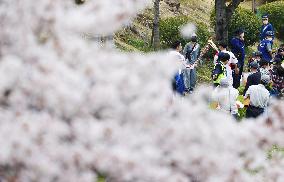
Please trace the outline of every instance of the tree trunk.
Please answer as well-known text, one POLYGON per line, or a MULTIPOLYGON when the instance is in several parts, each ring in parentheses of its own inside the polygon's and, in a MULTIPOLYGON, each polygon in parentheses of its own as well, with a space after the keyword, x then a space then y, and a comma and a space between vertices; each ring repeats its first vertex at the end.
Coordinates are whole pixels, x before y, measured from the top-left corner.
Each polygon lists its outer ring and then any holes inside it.
POLYGON ((225 5, 226 0, 216 0, 215 4, 216 16, 216 40, 219 41, 227 41, 228 39, 228 25, 226 9, 226 3, 225 5))
POLYGON ((256 11, 256 4, 255 0, 252 0, 252 12, 255 13, 256 11))
POLYGON ((215 29, 216 35, 216 40, 219 41, 223 41, 227 42, 228 40, 228 29, 229 23, 233 14, 233 13, 238 6, 240 4, 241 0, 232 0, 232 2, 228 5, 226 5, 226 0, 215 0, 215 4, 216 20, 216 25, 215 29))
POLYGON ((160 47, 160 39, 159 26, 160 12, 159 7, 160 9, 160 0, 154 0, 154 13, 153 30, 152 34, 153 40, 153 44, 154 50, 158 50, 160 47))

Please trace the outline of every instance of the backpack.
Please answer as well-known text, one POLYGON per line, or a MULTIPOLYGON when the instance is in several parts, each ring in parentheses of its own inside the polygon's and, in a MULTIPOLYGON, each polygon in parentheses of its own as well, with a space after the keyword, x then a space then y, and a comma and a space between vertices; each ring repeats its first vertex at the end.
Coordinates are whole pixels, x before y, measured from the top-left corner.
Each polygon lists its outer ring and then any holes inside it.
POLYGON ((214 68, 211 73, 211 78, 214 82, 215 81, 217 80, 219 75, 222 74, 223 74, 224 71, 222 66, 218 61, 217 63, 214 67, 214 68), (217 66, 220 66, 222 71, 222 72, 217 75, 218 76, 214 78, 215 72, 217 68, 217 66))

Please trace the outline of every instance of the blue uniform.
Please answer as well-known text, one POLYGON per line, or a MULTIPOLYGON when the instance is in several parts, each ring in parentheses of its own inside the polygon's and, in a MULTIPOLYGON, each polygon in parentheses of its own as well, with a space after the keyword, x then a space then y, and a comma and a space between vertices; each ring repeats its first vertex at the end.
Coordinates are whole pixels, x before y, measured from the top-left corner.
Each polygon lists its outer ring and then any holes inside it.
POLYGON ((236 37, 231 40, 231 50, 234 55, 235 55, 238 60, 239 75, 238 73, 238 75, 233 72, 233 86, 234 88, 238 88, 240 85, 240 81, 242 74, 244 65, 245 55, 245 46, 244 41, 236 37))
POLYGON ((272 50, 272 41, 265 39, 266 40, 262 40, 259 45, 258 48, 258 52, 259 50, 262 54, 262 59, 268 62, 270 62, 272 59, 272 55, 271 57, 270 53, 272 50))
POLYGON ((244 65, 245 53, 245 46, 244 41, 243 41, 238 38, 233 38, 231 41, 231 50, 233 54, 234 52, 234 54, 238 60, 238 62, 239 66, 243 66, 244 65))
MULTIPOLYGON (((274 32, 274 28, 273 28, 272 24, 268 23, 267 25, 262 25, 260 33, 260 40, 264 40, 266 37, 266 33, 267 31, 271 31, 274 32)), ((273 37, 274 39, 274 36, 273 37)))

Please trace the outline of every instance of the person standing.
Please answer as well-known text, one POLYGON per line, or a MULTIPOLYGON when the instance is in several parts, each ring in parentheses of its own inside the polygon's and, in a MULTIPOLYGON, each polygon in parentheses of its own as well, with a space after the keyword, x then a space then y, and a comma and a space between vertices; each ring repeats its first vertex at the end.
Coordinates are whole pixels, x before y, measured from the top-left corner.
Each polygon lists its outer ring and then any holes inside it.
POLYGON ((238 73, 233 73, 233 87, 237 89, 240 85, 240 80, 242 76, 244 66, 245 54, 245 49, 244 36, 244 32, 242 29, 238 29, 235 33, 236 35, 231 41, 231 50, 232 52, 236 57, 238 61, 238 66, 239 70, 238 73))
POLYGON ((182 72, 181 70, 185 69, 187 65, 185 59, 185 58, 181 53, 182 49, 182 45, 180 41, 176 41, 172 44, 171 51, 170 49, 169 55, 172 59, 177 61, 180 65, 179 71, 176 73, 172 81, 172 85, 173 91, 174 91, 182 95, 184 94, 184 89, 185 91, 183 77, 182 72))
POLYGON ((229 62, 226 64, 227 76, 229 83, 232 87, 233 83, 233 72, 238 73, 239 70, 237 65, 238 61, 234 54, 231 52, 227 50, 227 43, 223 42, 220 42, 218 45, 218 47, 220 51, 217 55, 214 56, 214 65, 217 64, 218 58, 218 54, 221 53, 228 53, 230 56, 229 62))
POLYGON ((219 57, 218 60, 219 60, 216 65, 215 65, 211 76, 213 80, 213 86, 216 87, 220 85, 221 79, 227 78, 227 73, 226 66, 228 63, 230 59, 230 55, 228 53, 224 53, 220 52, 218 56, 219 57))
POLYGON ((196 73, 196 66, 200 50, 200 46, 197 42, 197 36, 195 35, 191 37, 191 42, 187 43, 184 48, 183 53, 185 55, 186 61, 186 68, 183 70, 184 78, 185 91, 189 93, 192 93, 195 87, 196 83, 196 78, 197 80, 196 73))
MULTIPOLYGON (((261 26, 260 37, 260 41, 264 40, 266 37, 266 32, 269 31, 273 32, 274 34, 274 29, 271 23, 269 23, 268 19, 268 15, 263 15, 262 17, 262 21, 263 25, 261 26)), ((274 39, 274 35, 272 38, 274 39)))
POLYGON ((258 45, 258 49, 262 54, 262 59, 270 63, 272 59, 272 47, 273 43, 272 42, 274 33, 271 31, 267 31, 266 34, 266 38, 260 42, 259 47, 258 45))
POLYGON ((262 114, 263 114, 268 105, 270 94, 266 87, 270 82, 270 78, 268 75, 264 75, 261 77, 261 81, 260 84, 250 86, 246 93, 244 99, 248 98, 250 99, 250 103, 246 111, 246 118, 256 118, 262 114))

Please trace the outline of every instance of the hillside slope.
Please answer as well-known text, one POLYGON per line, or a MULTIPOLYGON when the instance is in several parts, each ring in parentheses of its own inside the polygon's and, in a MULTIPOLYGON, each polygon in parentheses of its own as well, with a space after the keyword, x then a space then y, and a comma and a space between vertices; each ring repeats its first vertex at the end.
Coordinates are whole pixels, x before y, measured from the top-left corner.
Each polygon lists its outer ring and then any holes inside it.
MULTIPOLYGON (((142 51, 147 52, 151 50, 150 46, 151 42, 152 28, 153 12, 152 7, 149 7, 139 14, 137 16, 133 21, 132 24, 116 33, 115 38, 115 43, 118 48, 123 50, 130 51, 138 51, 138 50, 142 51)), ((181 15, 189 16, 194 20, 199 21, 205 23, 210 30, 210 13, 214 5, 214 0, 198 0, 194 1, 188 0, 165 0, 160 2, 160 13, 161 19, 181 15)))

